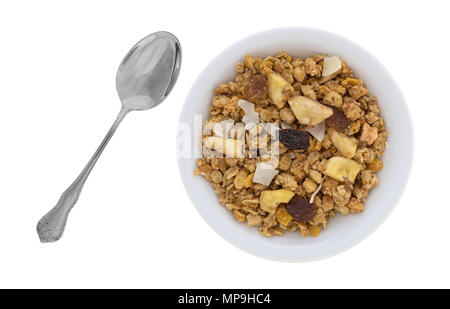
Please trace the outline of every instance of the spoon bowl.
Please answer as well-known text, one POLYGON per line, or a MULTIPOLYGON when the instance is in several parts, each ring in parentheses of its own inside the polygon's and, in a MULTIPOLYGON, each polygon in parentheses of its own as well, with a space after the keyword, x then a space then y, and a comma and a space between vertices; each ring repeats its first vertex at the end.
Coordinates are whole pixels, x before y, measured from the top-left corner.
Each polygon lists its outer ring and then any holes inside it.
POLYGON ((144 110, 152 108, 158 105, 167 97, 174 85, 178 77, 181 64, 181 47, 177 38, 169 32, 156 32, 144 38, 133 47, 124 58, 118 69, 116 79, 116 86, 118 94, 122 102, 122 108, 128 110, 144 110))
POLYGON ((98 159, 124 117, 132 110, 147 110, 160 104, 168 95, 172 89, 178 77, 181 64, 181 47, 177 38, 169 32, 156 32, 139 41, 126 55, 119 67, 116 78, 116 87, 122 106, 120 111, 115 121, 98 148, 81 173, 62 195, 57 204, 37 223, 37 231, 41 242, 54 242, 62 237, 69 213, 77 201, 84 184, 98 159))

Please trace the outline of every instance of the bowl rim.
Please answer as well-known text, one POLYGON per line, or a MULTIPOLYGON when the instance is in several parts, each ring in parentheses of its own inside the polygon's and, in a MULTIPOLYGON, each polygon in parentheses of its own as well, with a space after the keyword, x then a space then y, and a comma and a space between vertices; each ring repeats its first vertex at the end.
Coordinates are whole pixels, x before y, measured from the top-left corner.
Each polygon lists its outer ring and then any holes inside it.
POLYGON ((235 240, 224 233, 211 223, 198 205, 194 197, 195 195, 189 189, 188 180, 183 172, 182 159, 177 158, 179 171, 184 188, 192 204, 203 219, 209 226, 213 230, 225 240, 240 249, 254 256, 268 260, 279 262, 287 262, 291 263, 304 262, 308 262, 325 259, 339 254, 357 245, 367 238, 386 221, 398 204, 409 182, 413 165, 414 153, 415 148, 414 129, 410 110, 403 94, 397 82, 383 64, 365 48, 351 40, 339 34, 318 28, 312 27, 297 27, 278 27, 260 31, 244 37, 229 45, 213 58, 208 63, 200 72, 190 88, 181 109, 178 124, 182 122, 183 116, 185 112, 189 107, 188 99, 192 96, 193 92, 199 87, 199 83, 203 74, 211 69, 215 63, 230 51, 235 49, 245 42, 254 38, 266 35, 272 35, 275 33, 288 31, 311 31, 321 35, 330 35, 347 44, 355 46, 363 53, 370 57, 373 61, 383 72, 387 76, 393 81, 393 86, 401 99, 399 103, 403 105, 404 110, 407 112, 404 116, 410 133, 408 142, 410 149, 409 156, 407 157, 406 172, 403 177, 403 184, 397 192, 392 202, 392 206, 384 213, 381 219, 360 235, 356 235, 346 244, 336 249, 323 254, 308 258, 286 258, 281 256, 265 255, 249 248, 242 243, 235 240))

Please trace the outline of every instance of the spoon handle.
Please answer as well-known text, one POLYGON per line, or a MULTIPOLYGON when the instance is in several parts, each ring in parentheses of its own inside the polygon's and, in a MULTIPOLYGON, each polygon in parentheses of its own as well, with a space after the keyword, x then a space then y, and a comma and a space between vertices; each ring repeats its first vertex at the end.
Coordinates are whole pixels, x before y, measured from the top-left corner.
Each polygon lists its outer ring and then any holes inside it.
POLYGON ((58 202, 37 224, 37 232, 42 243, 50 242, 54 242, 61 238, 64 230, 69 213, 77 201, 86 180, 98 159, 109 141, 115 132, 120 123, 130 110, 122 108, 113 124, 94 154, 78 177, 76 179, 63 193, 58 202))

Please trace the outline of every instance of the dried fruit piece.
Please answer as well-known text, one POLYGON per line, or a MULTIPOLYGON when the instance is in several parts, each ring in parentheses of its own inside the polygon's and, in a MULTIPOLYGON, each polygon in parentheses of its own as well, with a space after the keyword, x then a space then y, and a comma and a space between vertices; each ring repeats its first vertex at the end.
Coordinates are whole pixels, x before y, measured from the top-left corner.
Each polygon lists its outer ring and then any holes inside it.
POLYGON ((332 108, 333 112, 332 116, 326 119, 326 123, 328 126, 333 128, 340 132, 342 132, 348 127, 351 122, 350 119, 347 118, 342 110, 336 108, 332 108))
POLYGON ((260 195, 260 203, 261 209, 269 213, 274 214, 277 207, 280 203, 287 203, 291 200, 294 195, 294 192, 284 189, 280 189, 278 190, 270 190, 262 191, 260 195))
POLYGON ((293 218, 287 211, 284 205, 280 205, 276 210, 276 215, 277 221, 281 224, 287 227, 293 218))
POLYGON ((271 73, 268 77, 268 86, 269 84, 268 95, 272 101, 279 109, 283 108, 290 95, 295 91, 291 84, 278 74, 276 73, 271 73))
POLYGON ((251 187, 251 186, 253 182, 254 173, 251 173, 251 175, 250 173, 244 181, 244 187, 247 188, 251 187))
POLYGON ((305 223, 309 221, 313 220, 314 217, 316 213, 317 208, 314 204, 308 203, 310 202, 306 199, 298 197, 291 199, 286 205, 286 209, 289 214, 296 220, 302 223, 305 223))
POLYGON ((315 237, 319 236, 320 231, 320 227, 318 225, 314 225, 309 228, 310 234, 310 236, 315 237))
POLYGON ((323 173, 326 175, 331 177, 339 181, 344 181, 347 179, 353 183, 355 179, 360 170, 361 170, 362 166, 353 160, 342 157, 331 157, 327 162, 325 169, 323 173))
POLYGON ((259 74, 252 76, 252 77, 249 82, 245 87, 243 93, 245 99, 252 101, 258 100, 266 95, 268 91, 267 83, 267 79, 264 75, 260 74, 259 74))
POLYGON ((373 144, 373 142, 377 139, 378 135, 378 131, 377 127, 372 127, 366 123, 364 123, 361 135, 360 140, 365 142, 369 145, 373 144))
POLYGON ((346 136, 346 135, 337 131, 333 128, 329 128, 328 131, 328 135, 333 144, 338 150, 341 154, 348 158, 351 158, 355 156, 357 145, 357 141, 355 138, 346 136))
POLYGON ((322 147, 322 142, 319 141, 312 138, 310 140, 310 146, 307 151, 309 153, 313 152, 320 151, 322 147))
POLYGON ((310 139, 309 134, 302 131, 291 129, 282 129, 280 130, 279 131, 279 141, 285 146, 289 149, 299 150, 303 150, 308 149, 309 145, 310 145, 309 140, 310 139))
POLYGON ((345 80, 341 81, 341 85, 346 88, 350 88, 354 86, 358 86, 362 83, 360 81, 354 78, 347 77, 345 80))
POLYGON ((244 182, 248 175, 248 173, 246 169, 244 168, 242 169, 240 169, 238 173, 237 173, 233 182, 235 186, 236 189, 241 190, 244 186, 244 182))
POLYGON ((318 102, 309 98, 302 96, 294 96, 296 97, 291 97, 288 101, 291 108, 298 121, 302 124, 312 126, 314 126, 322 122, 333 114, 333 110, 331 108, 321 104, 318 102))
POLYGON ((322 78, 320 79, 320 83, 325 83, 325 82, 330 80, 335 77, 339 74, 342 68, 342 64, 341 61, 338 56, 332 56, 330 57, 325 57, 323 61, 322 78))
POLYGON ((278 173, 278 172, 272 165, 262 162, 261 162, 257 164, 253 178, 253 182, 265 185, 265 186, 269 186, 272 180, 278 173))
POLYGON ((304 237, 308 236, 309 232, 308 228, 307 228, 306 224, 300 223, 298 223, 298 226, 301 233, 302 237, 304 237))
POLYGON ((214 136, 204 137, 203 142, 204 148, 214 150, 224 155, 228 158, 243 158, 245 155, 245 144, 243 140, 230 139, 214 136))
POLYGON ((379 158, 375 158, 372 162, 370 162, 367 166, 368 169, 374 172, 380 171, 383 167, 383 163, 379 158))

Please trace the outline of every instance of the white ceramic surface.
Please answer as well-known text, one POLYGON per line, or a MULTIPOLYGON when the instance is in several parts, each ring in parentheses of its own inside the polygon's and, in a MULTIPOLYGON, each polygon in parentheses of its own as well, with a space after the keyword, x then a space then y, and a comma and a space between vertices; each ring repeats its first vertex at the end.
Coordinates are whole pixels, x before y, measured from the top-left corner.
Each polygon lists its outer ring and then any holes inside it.
MULTIPOLYGON (((395 81, 381 63, 360 46, 336 34, 312 28, 280 28, 257 33, 241 40, 226 49, 209 63, 194 83, 185 101, 180 118, 180 123, 187 124, 193 127, 194 115, 201 114, 206 119, 215 87, 222 82, 232 80, 235 74, 234 69, 236 62, 243 61, 245 54, 263 57, 285 51, 294 56, 306 57, 314 53, 323 53, 340 56, 365 82, 371 94, 376 96, 389 133, 388 147, 383 158, 384 169, 378 173, 379 185, 371 190, 363 213, 346 216, 338 215, 330 221, 326 229, 316 238, 308 237, 303 239, 298 232, 288 233, 281 237, 266 238, 260 235, 256 228, 248 226, 235 220, 230 212, 218 203, 216 195, 207 181, 200 176, 193 176, 196 158, 179 158, 178 163, 183 183, 192 202, 200 214, 212 228, 226 240, 249 253, 268 259, 290 262, 307 261, 328 257, 344 251, 362 240, 375 230, 389 215, 398 201, 407 183, 412 163, 413 151, 413 131, 409 111, 402 94, 395 81)), ((196 140, 194 147, 200 147, 200 140, 196 140)))

